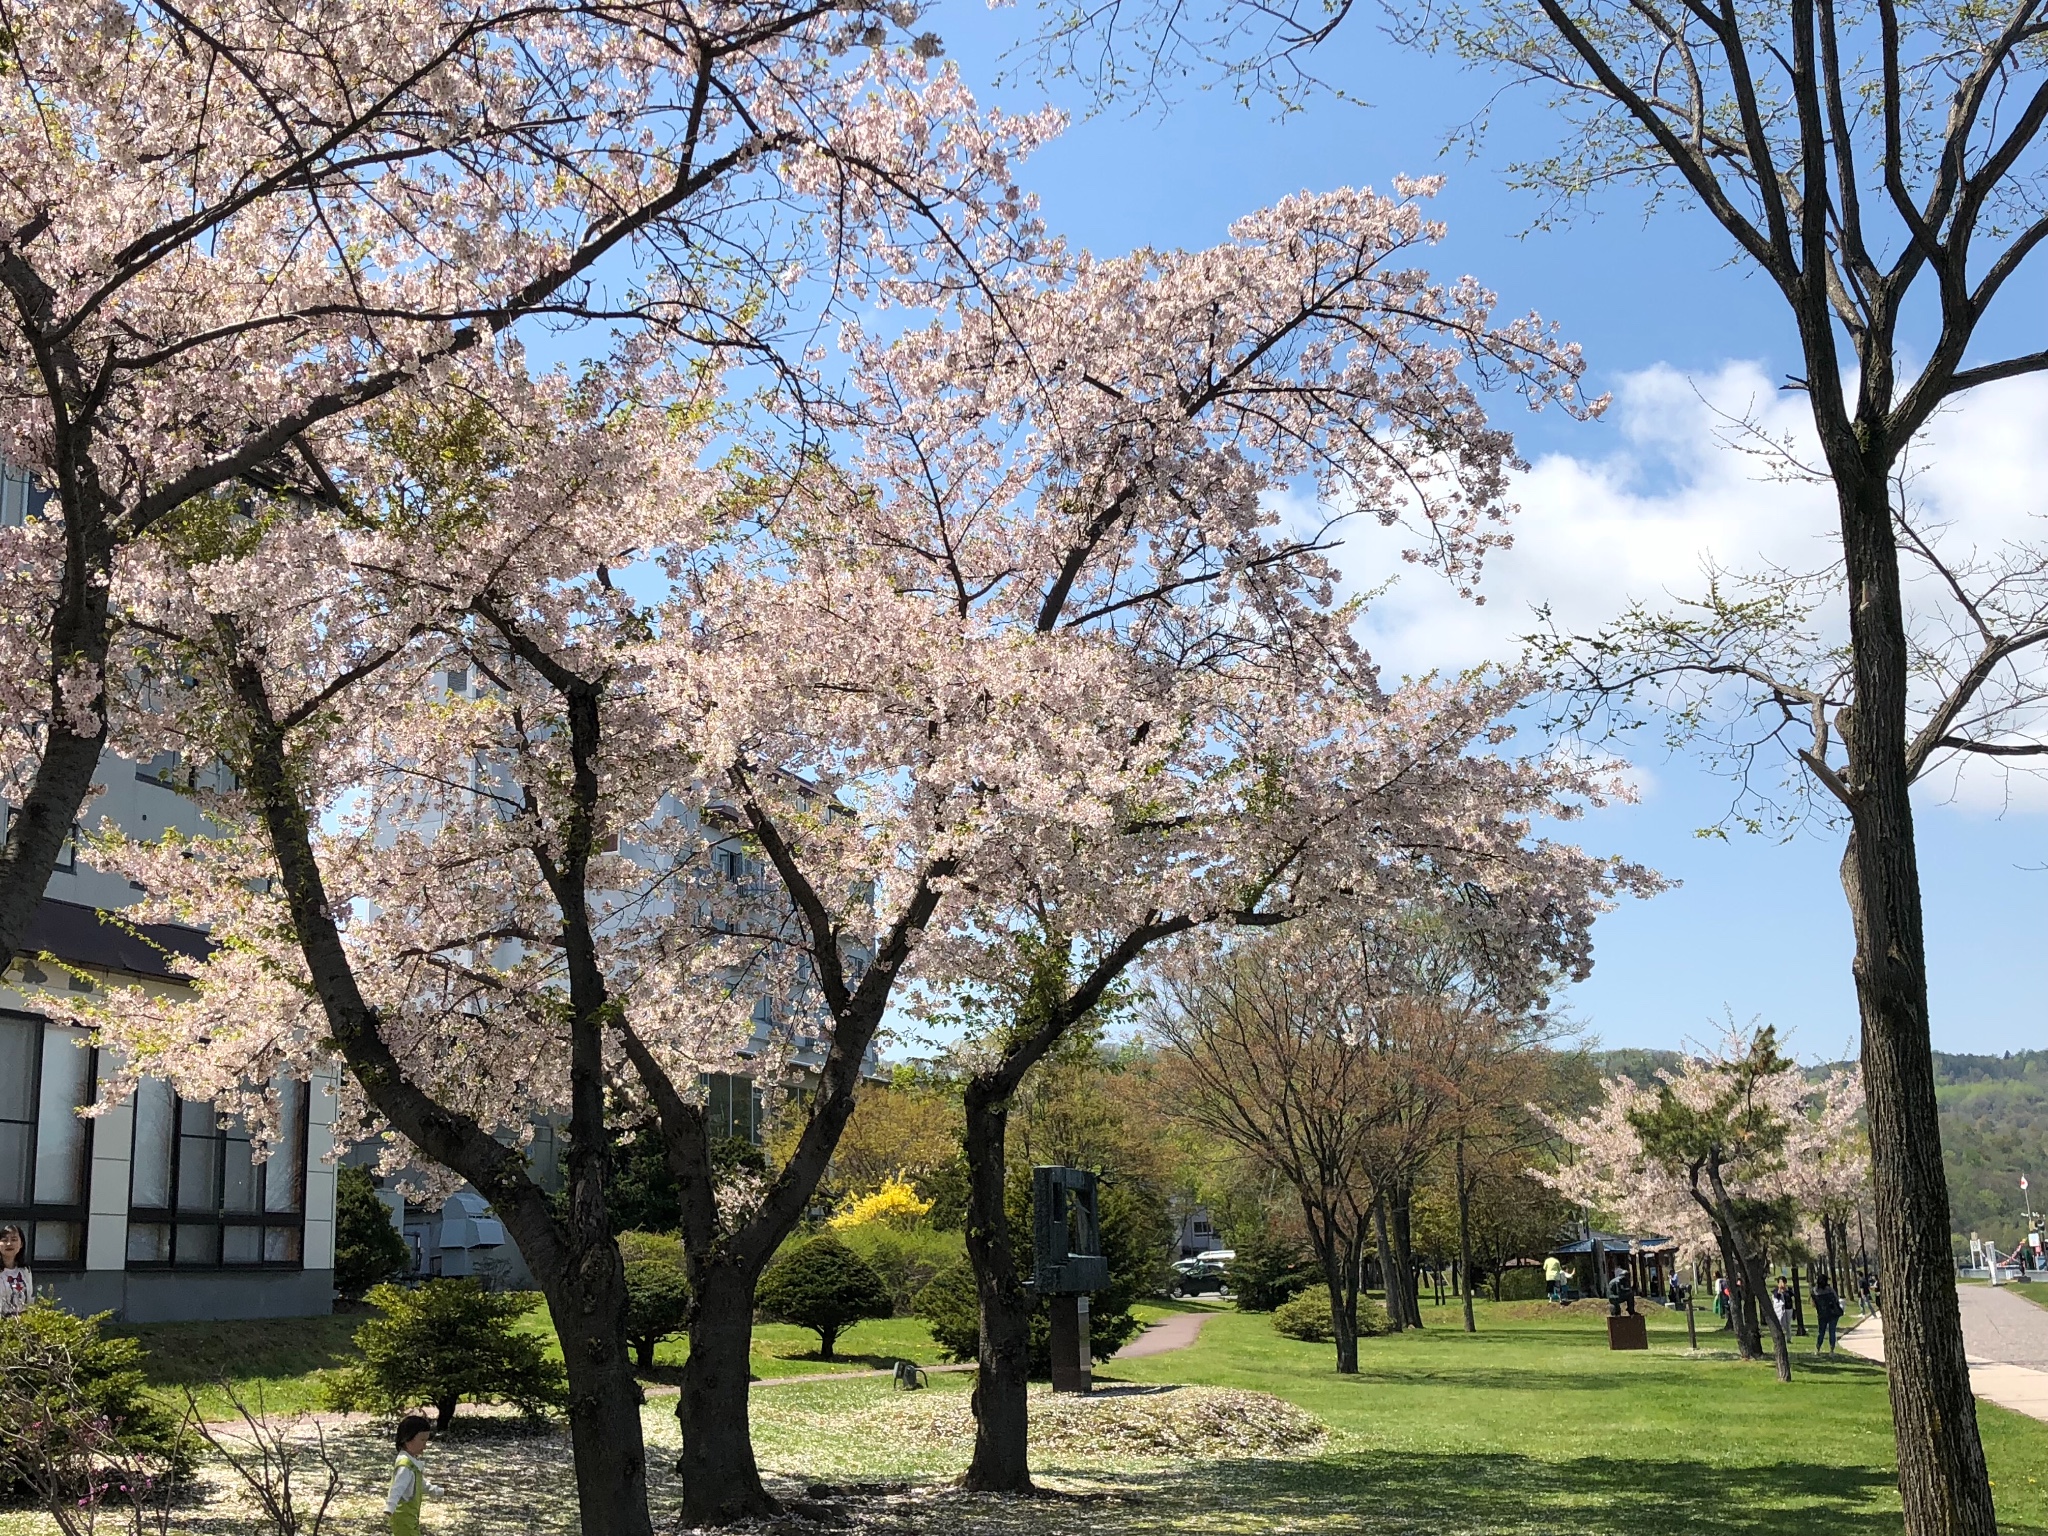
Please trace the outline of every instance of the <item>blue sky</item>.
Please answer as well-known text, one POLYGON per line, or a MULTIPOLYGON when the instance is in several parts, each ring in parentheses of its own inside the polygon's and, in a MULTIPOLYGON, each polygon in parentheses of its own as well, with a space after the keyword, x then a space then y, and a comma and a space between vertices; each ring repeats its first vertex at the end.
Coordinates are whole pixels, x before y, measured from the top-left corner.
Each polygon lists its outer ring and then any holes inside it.
MULTIPOLYGON (((1505 187, 1500 166, 1547 131, 1533 100, 1506 105, 1478 158, 1439 153, 1447 134, 1486 102, 1489 80, 1385 46, 1362 24, 1324 62, 1324 72, 1369 106, 1324 97, 1287 116, 1191 87, 1170 109, 1081 115, 1086 103, 1054 86, 995 87, 1000 53, 1032 23, 1032 12, 955 1, 930 19, 982 97, 1019 108, 1049 98, 1077 113, 1069 133, 1023 168, 1050 224, 1074 242, 1108 254, 1141 244, 1198 246, 1222 239, 1232 218, 1294 191, 1363 183, 1386 189, 1397 172, 1449 175, 1435 210, 1451 229, 1433 264, 1446 279, 1470 272, 1498 291, 1504 310, 1538 309, 1587 349, 1595 387, 1618 394, 1608 419, 1581 425, 1554 411, 1532 418, 1505 404, 1534 469, 1521 499, 1530 511, 1519 547, 1497 566, 1493 604, 1475 614, 1411 573, 1366 631, 1389 671, 1411 671, 1509 654, 1534 599, 1556 599, 1569 616, 1591 624, 1624 599, 1686 589, 1704 551, 1739 565, 1765 553, 1789 559, 1826 534, 1827 504, 1811 492, 1756 484, 1747 462, 1718 445, 1703 397, 1726 409, 1797 412, 1774 385, 1797 368, 1788 321, 1760 280, 1727 261, 1727 241, 1697 215, 1674 205, 1650 221, 1626 194, 1563 230, 1532 232, 1538 201, 1505 187)), ((1574 832, 1587 846, 1643 860, 1683 883, 1677 891, 1613 914, 1600 927, 1595 975, 1568 1000, 1586 1027, 1606 1045, 1669 1046, 1712 1037, 1724 1012, 1774 1021, 1809 1058, 1845 1055, 1856 1041, 1848 920, 1836 874, 1841 844, 1831 832, 1804 834, 1787 843, 1737 835, 1727 842, 1694 835, 1724 810, 1729 789, 1693 760, 1652 755, 1640 762, 1641 803, 1594 815, 1574 832)), ((1920 822, 1937 1048, 1994 1052, 2048 1045, 2048 793, 1981 779, 1923 799, 1920 822)), ((2012 518, 2031 514, 2048 432, 2048 392, 2008 389, 1948 428, 1935 477, 1960 506, 1996 505, 2012 518)), ((1366 537, 1350 553, 1358 580, 1371 584, 1392 570, 1392 547, 1366 537)))

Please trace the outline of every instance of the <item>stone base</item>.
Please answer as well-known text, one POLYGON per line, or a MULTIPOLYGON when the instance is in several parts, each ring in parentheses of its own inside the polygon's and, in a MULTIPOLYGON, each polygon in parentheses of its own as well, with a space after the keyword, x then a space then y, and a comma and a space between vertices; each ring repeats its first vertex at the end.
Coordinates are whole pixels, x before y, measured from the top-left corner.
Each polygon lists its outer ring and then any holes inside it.
POLYGON ((1646 1321, 1642 1315, 1611 1316, 1606 1320, 1611 1350, 1647 1350, 1646 1321))
POLYGON ((1052 1385, 1054 1391, 1085 1394, 1092 1391, 1092 1363, 1088 1296, 1055 1296, 1049 1299, 1052 1385))

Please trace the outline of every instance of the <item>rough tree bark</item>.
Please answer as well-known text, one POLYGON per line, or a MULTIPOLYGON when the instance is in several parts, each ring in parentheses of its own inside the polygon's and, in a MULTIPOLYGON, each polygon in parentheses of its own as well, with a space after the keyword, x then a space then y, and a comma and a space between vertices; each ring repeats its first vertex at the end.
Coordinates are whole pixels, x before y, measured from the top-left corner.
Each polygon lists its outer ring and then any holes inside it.
POLYGON ((407 1077, 380 1033, 376 1012, 362 995, 335 920, 313 849, 309 816, 291 775, 285 740, 258 666, 237 654, 231 628, 223 623, 232 689, 242 709, 246 734, 244 785, 264 824, 304 958, 338 1050, 371 1104, 428 1156, 468 1178, 505 1222, 538 1281, 561 1340, 570 1391, 570 1424, 580 1515, 584 1529, 651 1536, 639 1411, 641 1398, 624 1332, 626 1300, 623 1265, 607 1224, 604 1185, 610 1149, 603 1121, 602 1012, 586 993, 571 998, 572 1107, 567 1219, 557 1219, 519 1152, 500 1144, 480 1123, 439 1103, 407 1077))

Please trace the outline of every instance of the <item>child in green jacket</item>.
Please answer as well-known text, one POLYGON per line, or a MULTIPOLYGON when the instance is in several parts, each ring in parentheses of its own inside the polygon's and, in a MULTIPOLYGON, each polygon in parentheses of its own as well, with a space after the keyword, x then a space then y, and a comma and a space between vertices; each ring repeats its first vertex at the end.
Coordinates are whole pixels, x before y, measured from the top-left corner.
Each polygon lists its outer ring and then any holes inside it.
POLYGON ((431 1426, 427 1419, 418 1415, 406 1415, 398 1425, 395 1436, 397 1452, 396 1467, 387 1498, 387 1515, 392 1536, 419 1536, 421 1507, 426 1493, 442 1494, 444 1490, 428 1481, 419 1458, 429 1441, 431 1426))

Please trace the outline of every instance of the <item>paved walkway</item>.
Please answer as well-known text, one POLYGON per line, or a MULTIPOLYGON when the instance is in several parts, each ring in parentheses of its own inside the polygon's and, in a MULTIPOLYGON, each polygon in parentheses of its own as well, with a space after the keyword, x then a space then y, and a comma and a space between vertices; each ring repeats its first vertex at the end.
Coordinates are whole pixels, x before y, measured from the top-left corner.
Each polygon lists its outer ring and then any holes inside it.
POLYGON ((1202 1313, 1176 1313, 1151 1326, 1116 1352, 1114 1359, 1135 1359, 1171 1352, 1194 1344, 1209 1315, 1202 1313))
MULTIPOLYGON (((2007 1287, 1959 1286, 1958 1298, 1974 1395, 2039 1420, 2048 1421, 2048 1310, 2011 1292, 2007 1287)), ((1873 1315, 1842 1335, 1842 1347, 1864 1358, 1882 1362, 1884 1357, 1881 1319, 1873 1315)))

